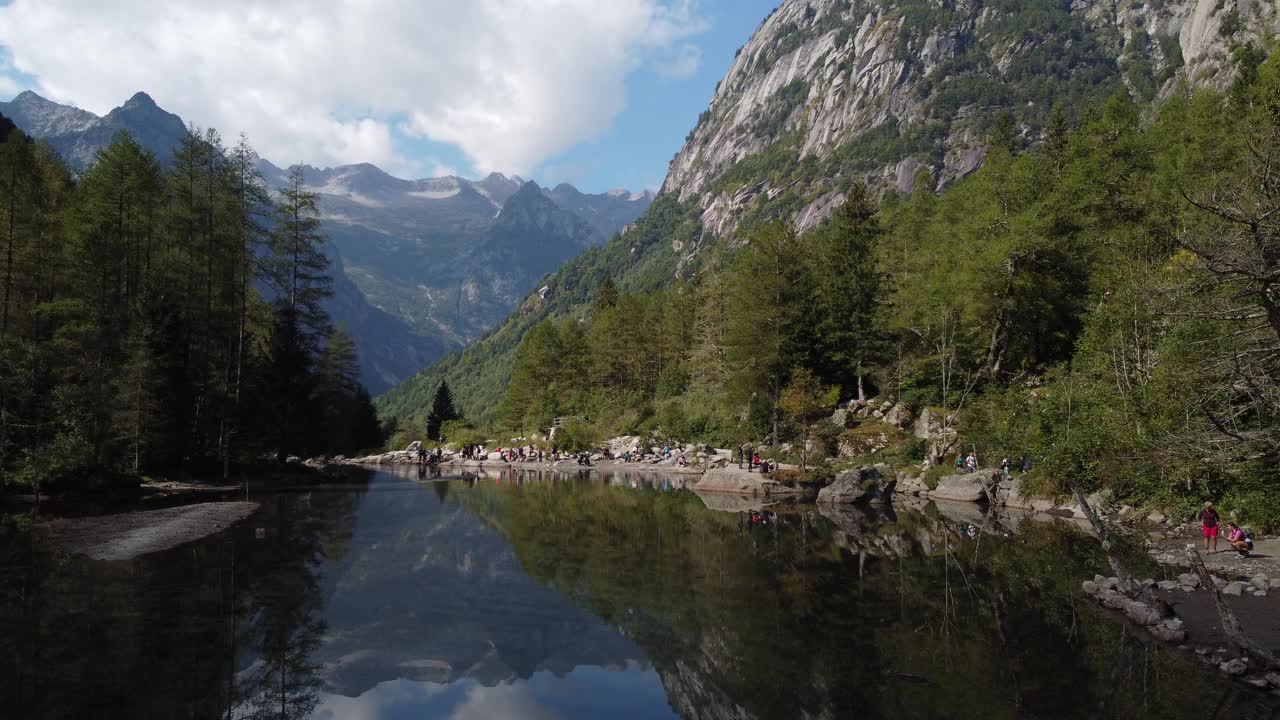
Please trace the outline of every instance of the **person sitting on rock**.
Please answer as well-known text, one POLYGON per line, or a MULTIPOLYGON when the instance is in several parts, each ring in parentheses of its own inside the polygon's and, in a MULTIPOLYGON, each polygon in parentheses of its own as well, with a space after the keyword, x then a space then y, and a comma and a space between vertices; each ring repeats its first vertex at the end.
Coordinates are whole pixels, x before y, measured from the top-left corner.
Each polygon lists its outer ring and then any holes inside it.
POLYGON ((1235 522, 1228 522, 1228 529, 1227 538, 1231 545, 1233 550, 1237 551, 1241 557, 1248 557, 1253 548, 1253 541, 1252 532, 1246 529, 1239 527, 1235 522))
POLYGON ((1207 500, 1199 514, 1199 516, 1202 526, 1202 532, 1205 542, 1205 552, 1210 553, 1210 539, 1212 537, 1213 553, 1218 553, 1219 517, 1217 512, 1213 507, 1213 503, 1207 500))

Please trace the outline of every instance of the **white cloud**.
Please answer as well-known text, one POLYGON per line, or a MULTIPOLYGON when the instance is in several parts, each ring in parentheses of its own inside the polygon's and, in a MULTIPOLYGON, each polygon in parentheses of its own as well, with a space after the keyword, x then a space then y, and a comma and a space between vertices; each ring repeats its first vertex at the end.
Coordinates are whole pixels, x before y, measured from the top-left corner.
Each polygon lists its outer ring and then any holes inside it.
POLYGON ((397 151, 393 127, 459 147, 479 171, 532 172, 543 160, 604 131, 625 105, 624 76, 644 65, 667 75, 692 72, 700 58, 688 39, 705 28, 690 0, 336 0, 320 3, 303 0, 199 0, 84 2, 76 0, 17 0, 0 8, 0 44, 9 48, 15 70, 36 77, 37 92, 102 114, 141 89, 188 121, 219 128, 226 138, 245 130, 258 151, 278 164, 373 162, 401 175, 424 169, 397 151))
POLYGON ((675 78, 687 77, 695 73, 701 65, 702 55, 700 48, 690 43, 683 43, 668 57, 656 60, 654 64, 656 71, 663 76, 675 78))

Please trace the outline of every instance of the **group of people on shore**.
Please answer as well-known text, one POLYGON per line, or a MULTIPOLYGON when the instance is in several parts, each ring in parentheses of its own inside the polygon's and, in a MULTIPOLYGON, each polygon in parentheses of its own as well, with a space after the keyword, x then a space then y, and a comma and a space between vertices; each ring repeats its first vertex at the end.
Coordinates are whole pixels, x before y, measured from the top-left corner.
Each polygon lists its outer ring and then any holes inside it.
MULTIPOLYGON (((976 472, 980 466, 975 452, 971 451, 967 455, 963 453, 957 453, 954 465, 957 474, 963 474, 976 472)), ((1001 461, 1000 468, 1006 478, 1010 477, 1014 468, 1014 464, 1009 457, 1005 456, 1001 461)), ((1020 472, 1024 474, 1030 470, 1031 462, 1029 456, 1023 455, 1017 465, 1020 472)))
MULTIPOLYGON (((1206 554, 1217 554, 1218 550, 1218 541, 1220 525, 1220 517, 1212 502, 1206 501, 1198 516, 1201 524, 1205 546, 1204 550, 1206 554), (1212 551, 1209 549, 1212 541, 1212 551)), ((1233 550, 1243 558, 1248 557, 1254 546, 1253 531, 1247 528, 1243 528, 1233 521, 1227 521, 1227 540, 1233 550)))
POLYGON ((744 462, 748 472, 752 472, 758 467, 761 473, 771 472, 777 470, 777 462, 766 459, 762 459, 757 452, 755 447, 745 443, 737 448, 737 464, 739 469, 743 469, 744 462))

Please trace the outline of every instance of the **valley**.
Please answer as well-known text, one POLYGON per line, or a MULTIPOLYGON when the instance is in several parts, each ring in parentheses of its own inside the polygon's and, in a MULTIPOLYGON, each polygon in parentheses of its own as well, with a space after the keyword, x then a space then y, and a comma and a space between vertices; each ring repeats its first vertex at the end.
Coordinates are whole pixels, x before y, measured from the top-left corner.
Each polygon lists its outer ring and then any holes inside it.
MULTIPOLYGON (((455 177, 401 180, 368 163, 330 168, 302 167, 306 186, 317 195, 334 285, 327 311, 356 341, 364 383, 374 395, 385 391, 497 325, 544 275, 585 249, 600 245, 643 213, 654 198, 651 192, 585 194, 564 183, 551 190, 495 172, 478 181, 455 177)), ((140 92, 104 117, 47 100, 28 90, 0 106, 0 114, 13 119, 18 128, 49 144, 75 171, 85 171, 119 131, 127 131, 164 165, 188 130, 181 118, 158 107, 148 94, 140 92)), ((287 171, 260 157, 255 164, 270 189, 282 187, 287 171)))

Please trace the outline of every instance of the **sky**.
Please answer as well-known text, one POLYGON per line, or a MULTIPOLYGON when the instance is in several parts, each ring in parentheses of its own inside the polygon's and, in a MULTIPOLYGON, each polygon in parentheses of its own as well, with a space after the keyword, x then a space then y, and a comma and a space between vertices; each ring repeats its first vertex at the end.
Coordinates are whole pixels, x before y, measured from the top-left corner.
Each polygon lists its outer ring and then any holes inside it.
POLYGON ((146 91, 162 107, 199 126, 217 128, 226 139, 245 133, 259 154, 280 166, 303 162, 321 166, 368 162, 406 179, 454 174, 478 178, 494 170, 551 186, 566 181, 585 191, 658 189, 669 165, 740 48, 779 0, 330 0, 168 0, 0 0, 0 99, 30 89, 50 99, 104 115, 138 91, 146 91))

